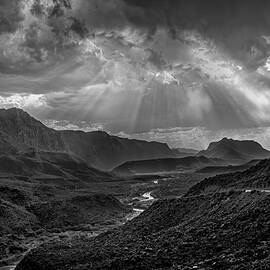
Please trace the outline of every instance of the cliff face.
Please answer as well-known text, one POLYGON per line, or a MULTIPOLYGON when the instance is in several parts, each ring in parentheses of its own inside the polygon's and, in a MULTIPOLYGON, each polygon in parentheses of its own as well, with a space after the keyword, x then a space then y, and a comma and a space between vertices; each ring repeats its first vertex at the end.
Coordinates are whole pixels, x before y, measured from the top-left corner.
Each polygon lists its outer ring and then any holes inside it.
POLYGON ((13 145, 11 146, 18 151, 23 151, 31 147, 43 150, 54 151, 63 151, 65 148, 64 143, 61 136, 58 132, 48 128, 25 112, 19 109, 13 108, 8 110, 2 109, 0 111, 0 136, 2 144, 2 150, 9 151, 9 145, 13 145))
POLYGON ((131 140, 110 135, 104 132, 96 132, 68 131, 58 131, 48 128, 25 112, 19 109, 14 108, 8 110, 0 109, 0 149, 2 153, 12 153, 26 150, 32 148, 39 150, 67 152, 76 155, 92 166, 102 170, 109 170, 126 161, 131 160, 136 160, 156 158, 173 157, 174 155, 173 151, 165 144, 154 142, 150 142, 135 140, 131 140))

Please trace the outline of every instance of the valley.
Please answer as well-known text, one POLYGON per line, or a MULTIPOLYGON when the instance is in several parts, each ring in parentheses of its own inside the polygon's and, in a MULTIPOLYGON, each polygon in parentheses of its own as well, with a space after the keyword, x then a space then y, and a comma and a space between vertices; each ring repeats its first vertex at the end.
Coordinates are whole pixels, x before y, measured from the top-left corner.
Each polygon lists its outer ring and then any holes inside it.
MULTIPOLYGON (((172 270, 184 267, 188 269, 238 269, 238 265, 252 269, 267 269, 269 258, 268 254, 269 230, 269 178, 269 160, 264 160, 244 171, 204 178, 206 174, 186 173, 181 174, 143 175, 138 175, 126 178, 126 193, 115 194, 123 204, 130 207, 131 211, 119 222, 98 231, 94 236, 80 232, 80 236, 65 238, 55 238, 30 251, 22 260, 16 268, 20 270, 43 269, 64 269, 67 262, 70 269, 124 269, 168 269, 172 270), (69 254, 73 254, 72 259, 69 254)), ((113 184, 111 190, 117 190, 113 184)))
MULTIPOLYGON (((100 183, 99 182, 91 183, 88 188, 73 189, 69 190, 69 186, 62 190, 49 184, 37 183, 39 190, 45 189, 50 191, 50 197, 40 198, 41 201, 28 208, 30 212, 43 217, 39 224, 35 224, 36 228, 30 227, 28 232, 20 232, 10 231, 10 234, 0 237, 2 245, 0 267, 1 270, 10 269, 21 260, 24 255, 32 249, 45 243, 65 241, 70 241, 73 239, 90 238, 98 235, 104 232, 118 227, 138 216, 157 200, 163 198, 170 198, 180 194, 184 194, 193 184, 202 179, 202 175, 180 174, 167 174, 166 176, 162 175, 152 175, 131 177, 127 179, 110 180, 100 183), (74 216, 73 207, 64 206, 59 209, 61 213, 54 207, 59 207, 59 199, 66 200, 70 197, 74 197, 74 193, 80 196, 89 196, 88 194, 112 194, 119 202, 115 210, 111 209, 106 215, 100 216, 100 211, 104 212, 101 205, 95 210, 88 206, 86 211, 90 211, 90 216, 91 222, 86 220, 82 221, 82 216, 74 216), (59 219, 63 220, 63 210, 69 219, 68 224, 59 223, 59 219), (49 223, 46 226, 46 219, 51 220, 53 215, 58 216, 54 223, 49 223), (48 202, 53 202, 53 208, 48 207, 48 202), (95 211, 98 211, 98 217, 96 216, 95 211), (35 212, 37 208, 40 213, 35 212)), ((2 176, 0 191, 2 190, 2 200, 4 190, 6 199, 14 202, 14 195, 8 194, 8 189, 11 193, 23 191, 18 186, 24 187, 25 183, 23 180, 12 181, 2 176), (5 179, 5 185, 3 185, 3 179, 5 179)), ((102 201, 110 199, 103 195, 102 201)), ((83 202, 79 207, 83 207, 88 202, 83 202)), ((30 190, 38 188, 33 185, 30 190)), ((29 191, 29 183, 27 189, 29 191)))
POLYGON ((270 270, 270 15, 270 0, 14 0, 0 0, 0 270, 270 270))
MULTIPOLYGON (((29 236, 18 236, 14 244, 14 240, 9 240, 11 246, 17 246, 21 248, 14 256, 10 254, 5 259, 1 261, 1 270, 14 269, 20 260, 31 250, 44 245, 62 245, 64 243, 78 243, 91 241, 91 238, 96 237, 110 231, 119 229, 123 226, 139 216, 143 215, 144 212, 148 213, 148 208, 152 205, 158 203, 158 200, 165 202, 180 200, 192 191, 194 185, 204 179, 205 175, 192 173, 178 174, 172 173, 163 175, 139 175, 121 180, 108 181, 107 183, 96 183, 91 185, 91 192, 105 192, 111 194, 117 198, 124 208, 116 214, 106 216, 93 222, 93 216, 91 216, 91 223, 87 224, 81 224, 79 222, 72 226, 57 226, 52 229, 34 232, 29 236)), ((244 193, 248 194, 252 197, 256 194, 267 194, 269 190, 249 189, 245 188, 234 191, 238 194, 244 193)), ((82 194, 86 194, 90 191, 84 189, 77 191, 82 194)), ((67 216, 70 216, 70 211, 67 216)))
POLYGON ((268 226, 269 218, 269 195, 265 193, 233 191, 200 196, 156 201, 151 207, 136 218, 115 229, 91 239, 87 238, 78 240, 48 243, 32 251, 22 261, 16 269, 65 269, 67 263, 70 269, 101 269, 175 269, 182 267, 189 269, 239 269, 238 267, 249 269, 266 269, 269 262, 269 252, 268 248, 269 238, 268 226))
POLYGON ((172 150, 165 144, 120 138, 103 132, 57 131, 50 129, 20 109, 0 110, 0 213, 0 270, 14 269, 18 270, 137 269, 214 269, 215 265, 220 265, 221 269, 237 269, 237 265, 247 265, 248 269, 255 269, 248 260, 244 250, 260 265, 265 265, 262 260, 267 252, 266 245, 261 239, 267 239, 268 210, 267 205, 270 186, 269 178, 270 170, 269 159, 262 159, 269 156, 269 152, 253 141, 238 141, 225 138, 218 142, 211 143, 204 153, 189 149, 172 150), (247 247, 252 243, 256 243, 252 250, 247 247), (240 244, 235 246, 233 241, 240 244), (262 229, 254 231, 257 227, 262 229))

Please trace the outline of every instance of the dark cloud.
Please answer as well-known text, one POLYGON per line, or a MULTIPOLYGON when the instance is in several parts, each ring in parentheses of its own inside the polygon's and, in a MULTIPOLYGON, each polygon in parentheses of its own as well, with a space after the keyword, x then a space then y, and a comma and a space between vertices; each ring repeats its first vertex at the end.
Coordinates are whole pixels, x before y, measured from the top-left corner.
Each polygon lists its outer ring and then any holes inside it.
MULTIPOLYGON (((33 15, 45 20, 47 28, 37 20, 33 20, 25 30, 25 40, 22 45, 22 50, 26 50, 30 57, 38 62, 45 61, 49 57, 63 56, 65 49, 70 49, 74 44, 72 33, 78 34, 79 38, 83 38, 90 34, 94 34, 98 31, 102 30, 106 31, 123 29, 128 26, 147 28, 148 38, 152 38, 159 26, 165 27, 172 38, 181 39, 181 30, 193 29, 210 38, 227 51, 232 57, 241 61, 248 68, 255 69, 266 61, 270 50, 269 45, 260 37, 269 33, 270 20, 268 14, 270 7, 269 1, 263 0, 259 1, 243 0, 210 0, 204 1, 200 0, 180 1, 171 0, 167 1, 163 0, 150 1, 136 0, 119 0, 109 1, 101 0, 81 1, 51 0, 50 4, 44 4, 42 0, 34 0, 30 8, 33 15), (46 35, 46 40, 40 36, 44 31, 46 35), (57 50, 57 54, 52 53, 57 50)), ((21 11, 22 2, 3 0, 0 4, 1 33, 15 31, 24 17, 21 11)))
POLYGON ((70 121, 89 121, 93 123, 101 123, 106 129, 116 132, 147 132, 152 129, 194 126, 203 126, 211 129, 256 127, 269 124, 270 102, 269 92, 270 48, 270 20, 268 14, 270 2, 265 0, 256 1, 244 0, 113 0, 26 0, 16 1, 0 0, 0 104, 8 104, 14 102, 38 114, 40 118, 54 118, 60 121, 64 119, 70 121), (33 106, 38 99, 40 108, 33 106))
POLYGON ((24 19, 23 15, 21 12, 21 1, 19 0, 1 0, 0 3, 0 33, 13 32, 17 29, 18 24, 24 19))
POLYGON ((255 69, 264 62, 269 54, 269 44, 263 43, 261 36, 265 34, 269 34, 270 19, 268 14, 270 10, 270 2, 266 0, 257 1, 249 0, 191 0, 187 1, 183 0, 156 0, 151 1, 137 0, 125 0, 126 4, 142 9, 143 16, 134 16, 128 12, 128 16, 131 21, 139 26, 152 28, 158 26, 162 26, 169 29, 172 36, 177 38, 177 31, 184 29, 193 29, 210 38, 216 42, 235 58, 240 60, 249 68, 255 69))

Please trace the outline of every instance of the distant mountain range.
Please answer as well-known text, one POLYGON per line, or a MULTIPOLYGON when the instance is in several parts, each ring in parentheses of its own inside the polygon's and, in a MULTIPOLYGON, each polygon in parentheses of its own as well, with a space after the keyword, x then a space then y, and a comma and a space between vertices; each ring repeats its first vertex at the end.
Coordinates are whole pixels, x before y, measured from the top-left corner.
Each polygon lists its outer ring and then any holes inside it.
POLYGON ((257 142, 248 140, 244 141, 240 141, 224 138, 221 141, 210 143, 207 149, 199 152, 195 150, 182 148, 172 150, 178 158, 149 159, 145 160, 131 161, 126 162, 117 167, 113 171, 114 173, 123 175, 136 174, 155 173, 166 172, 194 170, 199 173, 212 174, 217 174, 241 171, 245 170, 256 164, 259 160, 270 157, 270 151, 266 150, 257 142))
POLYGON ((262 159, 270 157, 270 151, 265 149, 258 143, 254 141, 249 140, 245 140, 241 141, 225 138, 224 137, 221 141, 215 142, 210 143, 207 149, 199 152, 197 155, 202 155, 211 158, 219 158, 230 161, 232 163, 243 163, 255 159, 262 159))
POLYGON ((227 164, 222 159, 214 158, 209 158, 202 156, 187 156, 189 157, 177 158, 157 159, 147 160, 133 161, 129 161, 115 168, 112 172, 119 175, 142 174, 172 172, 178 172, 197 169, 202 168, 206 166, 215 166, 227 164))
POLYGON ((38 151, 63 152, 76 156, 85 162, 90 166, 102 170, 110 170, 128 160, 136 160, 157 158, 174 157, 174 152, 169 148, 167 144, 155 142, 149 142, 116 137, 100 131, 93 132, 73 131, 57 131, 47 127, 24 111, 16 108, 6 110, 0 109, 0 153, 5 154, 14 154, 27 151, 32 148, 38 151))
MULTIPOLYGON (((196 169, 200 169, 207 166, 226 166, 230 164, 242 164, 255 159, 261 159, 270 157, 270 152, 254 141, 239 141, 225 138, 220 141, 210 143, 207 149, 198 153, 197 150, 182 148, 174 149, 170 149, 167 144, 156 142, 150 142, 139 140, 128 139, 110 135, 105 132, 99 131, 93 132, 73 131, 69 130, 61 131, 50 129, 21 109, 13 108, 8 110, 0 109, 0 153, 5 156, 2 158, 2 164, 9 164, 10 167, 2 165, 2 169, 7 171, 13 166, 18 165, 17 169, 20 171, 20 167, 28 168, 26 164, 27 153, 41 153, 38 158, 33 164, 34 168, 38 168, 39 172, 44 172, 45 165, 49 162, 54 166, 59 166, 53 161, 43 161, 44 153, 51 158, 57 156, 52 153, 58 153, 59 163, 61 153, 64 160, 69 156, 70 161, 82 164, 79 166, 87 166, 96 176, 97 170, 109 171, 113 170, 114 173, 126 174, 135 173, 150 173, 196 169), (42 171, 40 168, 40 162, 44 162, 42 171)), ((32 156, 31 160, 35 159, 38 155, 32 156)), ((23 169, 29 172, 34 170, 23 169)), ((225 167, 220 169, 223 170, 227 171, 225 167)))

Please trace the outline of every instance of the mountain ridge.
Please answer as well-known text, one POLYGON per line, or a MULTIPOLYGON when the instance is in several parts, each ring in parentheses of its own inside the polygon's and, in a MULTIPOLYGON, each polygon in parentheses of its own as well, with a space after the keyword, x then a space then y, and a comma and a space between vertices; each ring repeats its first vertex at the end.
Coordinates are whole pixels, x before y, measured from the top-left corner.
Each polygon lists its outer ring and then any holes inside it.
POLYGON ((92 166, 98 169, 108 171, 120 164, 128 160, 149 159, 153 158, 174 157, 173 151, 169 148, 167 144, 156 142, 149 142, 141 140, 122 138, 110 135, 103 131, 83 132, 85 131, 72 131, 68 130, 60 131, 49 128, 22 110, 17 108, 0 109, 0 150, 4 153, 14 153, 27 150, 29 148, 35 148, 41 150, 66 152, 71 153, 83 159, 92 166))
POLYGON ((122 175, 137 174, 152 173, 169 172, 178 171, 193 170, 201 168, 205 166, 213 165, 223 165, 228 164, 224 160, 216 158, 209 158, 202 156, 188 156, 181 158, 174 158, 152 159, 146 160, 128 161, 115 168, 112 172, 118 174, 122 175))

